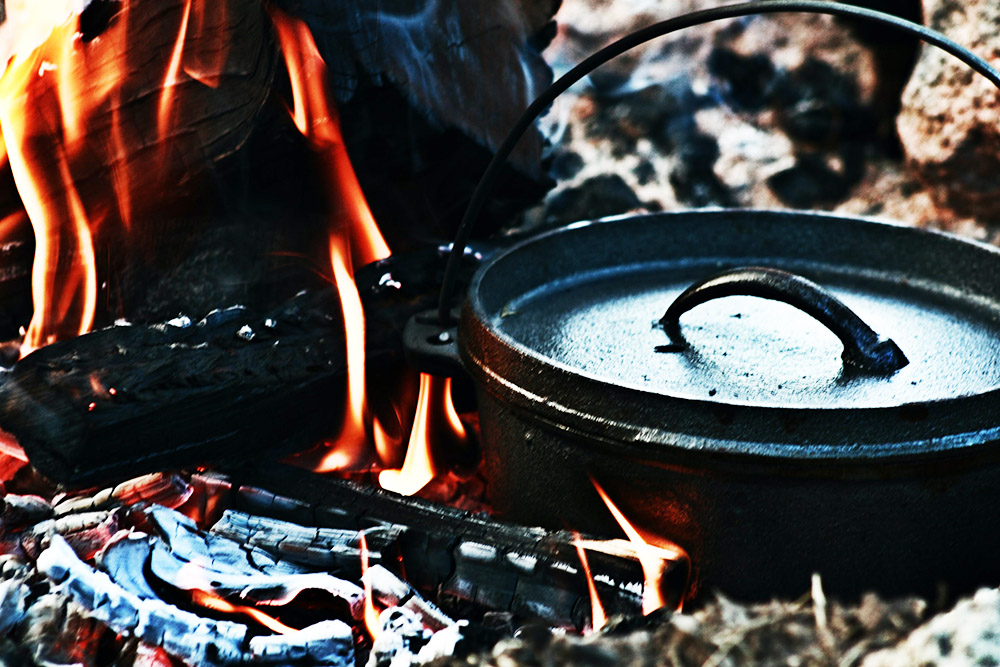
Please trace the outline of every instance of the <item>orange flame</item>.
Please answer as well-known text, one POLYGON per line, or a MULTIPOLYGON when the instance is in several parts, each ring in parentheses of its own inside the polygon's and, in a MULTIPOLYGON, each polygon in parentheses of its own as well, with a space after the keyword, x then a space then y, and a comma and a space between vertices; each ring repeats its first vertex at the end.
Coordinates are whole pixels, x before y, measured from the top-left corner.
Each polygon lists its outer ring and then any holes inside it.
POLYGON ((179 75, 192 7, 192 0, 186 0, 178 32, 168 65, 161 90, 157 118, 157 126, 160 136, 165 136, 169 130, 170 126, 171 113, 175 99, 174 89, 179 81, 179 75))
POLYGON ((326 443, 332 448, 316 468, 317 472, 362 468, 370 459, 365 426, 366 413, 365 358, 365 323, 362 303, 349 266, 350 260, 338 237, 331 237, 330 251, 334 280, 339 296, 345 324, 345 337, 347 353, 347 404, 341 432, 333 443, 326 443))
POLYGON ((81 104, 80 83, 75 68, 81 61, 72 13, 64 2, 22 4, 17 7, 19 25, 28 26, 24 38, 15 40, 13 57, 0 81, 0 125, 3 129, 7 155, 17 188, 35 232, 36 250, 32 270, 32 292, 35 310, 25 336, 22 354, 56 339, 58 332, 86 333, 92 327, 96 302, 96 273, 91 226, 100 222, 88 218, 70 171, 69 156, 82 136, 83 116, 90 110, 81 104), (28 86, 47 77, 53 78, 58 104, 58 117, 38 111, 38 101, 28 86), (38 131, 56 133, 64 138, 58 147, 33 145, 29 139, 38 131))
POLYGON ((420 385, 415 416, 407 447, 406 457, 400 470, 383 470, 377 479, 382 487, 403 495, 414 495, 434 478, 439 470, 433 459, 432 442, 445 434, 441 427, 447 424, 449 439, 458 446, 465 444, 467 433, 454 407, 451 392, 451 379, 420 373, 420 385))
POLYGON ((390 251, 369 209, 342 139, 337 111, 331 100, 326 67, 307 25, 300 20, 291 17, 272 5, 267 7, 275 26, 292 85, 293 104, 290 113, 298 129, 325 159, 327 171, 331 176, 334 201, 346 204, 349 213, 347 223, 338 222, 342 234, 348 238, 355 264, 362 265, 390 256, 390 251))
POLYGON ((365 534, 362 530, 360 537, 361 565, 362 580, 364 593, 364 622, 369 634, 373 640, 380 635, 379 614, 374 605, 372 587, 369 579, 365 576, 368 571, 369 561, 369 553, 365 534))
POLYGON ((591 631, 596 631, 602 628, 607 622, 607 617, 602 604, 599 598, 596 587, 586 554, 584 547, 581 543, 579 534, 574 533, 574 544, 580 559, 587 581, 588 590, 591 603, 591 631))
MULTIPOLYGON (((663 596, 662 581, 666 563, 671 561, 688 560, 686 552, 679 546, 666 540, 658 539, 664 544, 654 545, 643 538, 638 531, 625 517, 595 479, 591 478, 592 484, 632 544, 643 571, 645 581, 643 589, 643 613, 648 614, 664 606, 666 602, 663 596)), ((683 595, 677 609, 683 602, 683 595)))
POLYGON ((223 598, 204 590, 194 589, 192 593, 192 598, 195 603, 210 609, 227 613, 233 613, 242 614, 250 617, 260 624, 278 634, 291 634, 299 631, 286 625, 269 615, 253 607, 232 604, 223 598))

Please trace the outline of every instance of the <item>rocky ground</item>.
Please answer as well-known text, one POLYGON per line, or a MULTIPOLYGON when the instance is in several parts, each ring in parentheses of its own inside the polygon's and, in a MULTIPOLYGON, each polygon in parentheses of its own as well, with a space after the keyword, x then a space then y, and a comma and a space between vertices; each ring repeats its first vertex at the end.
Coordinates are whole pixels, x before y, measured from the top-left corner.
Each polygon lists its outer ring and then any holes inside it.
MULTIPOLYGON (((915 44, 823 15, 784 14, 724 21, 669 35, 611 61, 558 100, 545 120, 553 146, 553 169, 559 185, 526 221, 535 227, 634 211, 671 210, 711 206, 773 207, 831 211, 891 219, 919 226, 941 229, 992 242, 1000 241, 1000 213, 988 174, 996 172, 997 91, 984 79, 933 46, 919 52, 915 44), (909 64, 907 53, 920 58, 911 80, 909 64)), ((566 0, 559 14, 559 35, 546 53, 558 75, 617 36, 652 22, 719 3, 687 1, 566 0)), ((927 12, 931 23, 979 53, 989 53, 988 37, 972 35, 969 24, 990 25, 988 2, 980 8, 955 4, 927 12)))

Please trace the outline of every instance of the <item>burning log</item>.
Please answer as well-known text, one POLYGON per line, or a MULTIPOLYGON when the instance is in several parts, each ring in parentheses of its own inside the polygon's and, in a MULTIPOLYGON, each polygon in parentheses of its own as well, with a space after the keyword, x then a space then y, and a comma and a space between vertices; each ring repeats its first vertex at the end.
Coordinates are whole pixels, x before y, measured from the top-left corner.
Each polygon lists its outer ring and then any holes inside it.
POLYGON ((260 549, 287 563, 322 569, 346 577, 357 575, 362 556, 361 537, 365 537, 368 555, 372 562, 388 562, 399 558, 398 543, 406 529, 402 526, 388 525, 366 529, 363 533, 356 530, 308 527, 285 521, 230 510, 226 510, 220 520, 211 528, 211 532, 252 548, 260 549))
MULTIPOLYGON (((225 460, 235 461, 303 450, 336 433, 341 415, 330 407, 341 404, 347 370, 344 326, 337 293, 331 288, 301 294, 263 315, 238 307, 213 312, 196 324, 184 316, 153 326, 117 326, 43 347, 21 360, 0 384, 0 426, 17 437, 37 471, 54 480, 78 485, 225 460)), ((367 319, 366 356, 371 377, 387 376, 403 359, 401 331, 409 316, 434 304, 443 264, 436 249, 425 253, 395 256, 362 268, 356 276, 367 319)), ((468 278, 477 260, 471 255, 465 270, 468 278)))
POLYGON ((55 497, 52 511, 59 516, 73 513, 104 510, 125 505, 133 506, 139 503, 153 503, 171 508, 176 508, 188 500, 194 492, 194 488, 177 474, 150 473, 102 490, 90 495, 70 497, 55 497))
POLYGON ((0 389, 0 419, 6 429, 17 436, 35 468, 52 479, 79 483, 214 460, 229 456, 272 454, 311 446, 335 430, 337 416, 329 408, 342 395, 345 361, 341 323, 334 313, 336 298, 328 294, 302 295, 267 317, 254 317, 242 308, 214 312, 196 325, 184 318, 159 326, 118 326, 41 348, 18 363, 0 389))
MULTIPOLYGON (((11 163, 0 186, 0 214, 29 218, 39 241, 27 347, 32 348, 125 318, 148 322, 237 301, 266 308, 304 286, 322 253, 326 234, 350 216, 350 204, 330 186, 352 179, 335 103, 347 103, 344 132, 362 170, 361 181, 394 250, 449 238, 475 181, 506 128, 551 75, 540 54, 557 2, 432 2, 417 16, 368 1, 290 0, 272 5, 254 0, 145 0, 127 3, 94 0, 78 18, 67 9, 27 3, 13 7, 0 31, 0 56, 14 58, 0 86, 0 119, 11 163), (287 49, 280 39, 279 12, 317 34, 287 49), (315 71, 296 71, 296 59, 314 61, 315 71), (321 142, 311 134, 319 126, 334 128, 321 142)), ((541 167, 541 135, 535 132, 515 155, 504 212, 521 209, 548 189, 541 167)), ((25 323, 25 285, 19 272, 12 330, 25 323)))
MULTIPOLYGON (((235 509, 324 528, 361 530, 390 526, 403 527, 398 540, 399 561, 405 565, 410 585, 421 591, 436 591, 440 598, 467 601, 486 609, 509 611, 525 616, 542 618, 565 627, 585 627, 591 602, 576 546, 578 539, 568 531, 555 532, 498 522, 488 517, 336 479, 318 477, 290 467, 272 465, 265 469, 246 468, 233 472, 235 509)), ((643 571, 637 559, 626 555, 589 551, 590 570, 603 576, 595 577, 595 591, 609 614, 635 614, 642 606, 643 571)), ((686 576, 672 563, 664 562, 665 580, 686 576)), ((676 591, 684 590, 683 581, 666 582, 667 587, 676 582, 676 591)), ((394 561, 379 563, 391 570, 394 561)), ((255 543, 262 546, 272 540, 265 538, 255 543)))

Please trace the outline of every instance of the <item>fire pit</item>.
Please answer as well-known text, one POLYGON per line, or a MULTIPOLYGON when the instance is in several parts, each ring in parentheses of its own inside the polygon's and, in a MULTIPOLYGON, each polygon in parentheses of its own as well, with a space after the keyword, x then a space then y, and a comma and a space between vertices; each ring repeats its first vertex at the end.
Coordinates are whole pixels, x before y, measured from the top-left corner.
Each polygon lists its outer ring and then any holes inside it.
MULTIPOLYGON (((996 472, 995 288, 969 276, 996 273, 997 251, 913 230, 840 216, 759 211, 682 212, 574 225, 501 250, 468 244, 471 224, 486 209, 490 232, 543 189, 539 137, 517 144, 540 110, 589 68, 576 69, 512 121, 549 75, 538 56, 554 6, 430 5, 418 15, 348 5, 169 2, 92 0, 84 14, 51 33, 26 30, 0 88, 13 185, 25 205, 8 217, 11 301, 1 325, 24 327, 0 391, 1 451, 0 632, 25 643, 34 661, 154 664, 409 664, 491 650, 498 661, 529 645, 542 652, 554 627, 605 636, 656 626, 697 636, 689 620, 668 613, 715 586, 747 598, 799 593, 811 574, 815 635, 832 661, 845 635, 832 626, 854 616, 825 601, 824 591, 927 593, 942 579, 959 591, 996 578, 977 500, 990 494, 996 472), (973 343, 985 352, 949 379, 954 363, 931 367, 941 339, 953 341, 952 360, 973 343), (793 302, 833 331, 843 345, 801 313, 762 305, 748 294, 793 302), (451 319, 454 286, 472 281, 458 334, 451 319), (417 372, 404 364, 402 339, 426 369, 453 377, 417 372), (520 628, 516 645, 501 642, 529 617, 542 619, 547 629, 520 628), (489 190, 501 176, 511 187, 485 207, 489 190), (495 148, 496 155, 475 195, 471 183, 495 148), (946 333, 911 325, 913 313, 928 317, 946 333), (27 269, 29 220, 36 235, 34 268, 27 269), (29 274, 35 303, 30 322, 23 311, 29 274), (459 360, 471 371, 478 400, 455 366, 459 360), (396 41, 407 46, 386 55, 369 46, 396 41), (487 84, 490 67, 518 75, 487 84), (454 151, 450 163, 428 157, 442 146, 454 151), (804 337, 763 325, 781 319, 804 337), (657 313, 633 312, 632 304, 649 301, 657 313), (454 213, 472 195, 464 225, 454 213), (794 358, 771 356, 773 346, 791 349, 794 358), (146 61, 144 77, 122 66, 146 61), (699 282, 719 270, 758 265, 699 282), (406 159, 379 161, 389 147, 406 159), (436 246, 458 230, 452 249, 436 246), (483 510, 519 520, 503 524, 483 510)), ((870 18, 870 11, 809 1, 756 3, 679 18, 629 37, 587 62, 592 64, 650 36, 716 18, 795 9, 870 18)), ((866 649, 885 645, 919 620, 922 607, 901 603, 878 617, 907 619, 866 649)), ((936 34, 892 18, 883 19, 959 54, 997 82, 989 66, 936 34)))

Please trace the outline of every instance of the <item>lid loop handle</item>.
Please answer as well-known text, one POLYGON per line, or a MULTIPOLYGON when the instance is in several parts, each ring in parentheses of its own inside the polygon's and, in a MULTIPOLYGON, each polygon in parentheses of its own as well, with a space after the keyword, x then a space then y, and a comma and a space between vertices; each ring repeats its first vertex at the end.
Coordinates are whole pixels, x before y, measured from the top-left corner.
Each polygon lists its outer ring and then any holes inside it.
POLYGON ((880 336, 846 305, 829 292, 813 282, 795 274, 772 268, 751 266, 733 269, 709 277, 689 287, 671 304, 660 321, 672 344, 658 347, 657 352, 681 351, 687 346, 680 329, 679 318, 685 312, 712 299, 735 295, 753 296, 787 303, 810 315, 824 325, 840 339, 844 347, 842 357, 844 364, 865 373, 876 375, 891 375, 910 363, 894 340, 880 336))

